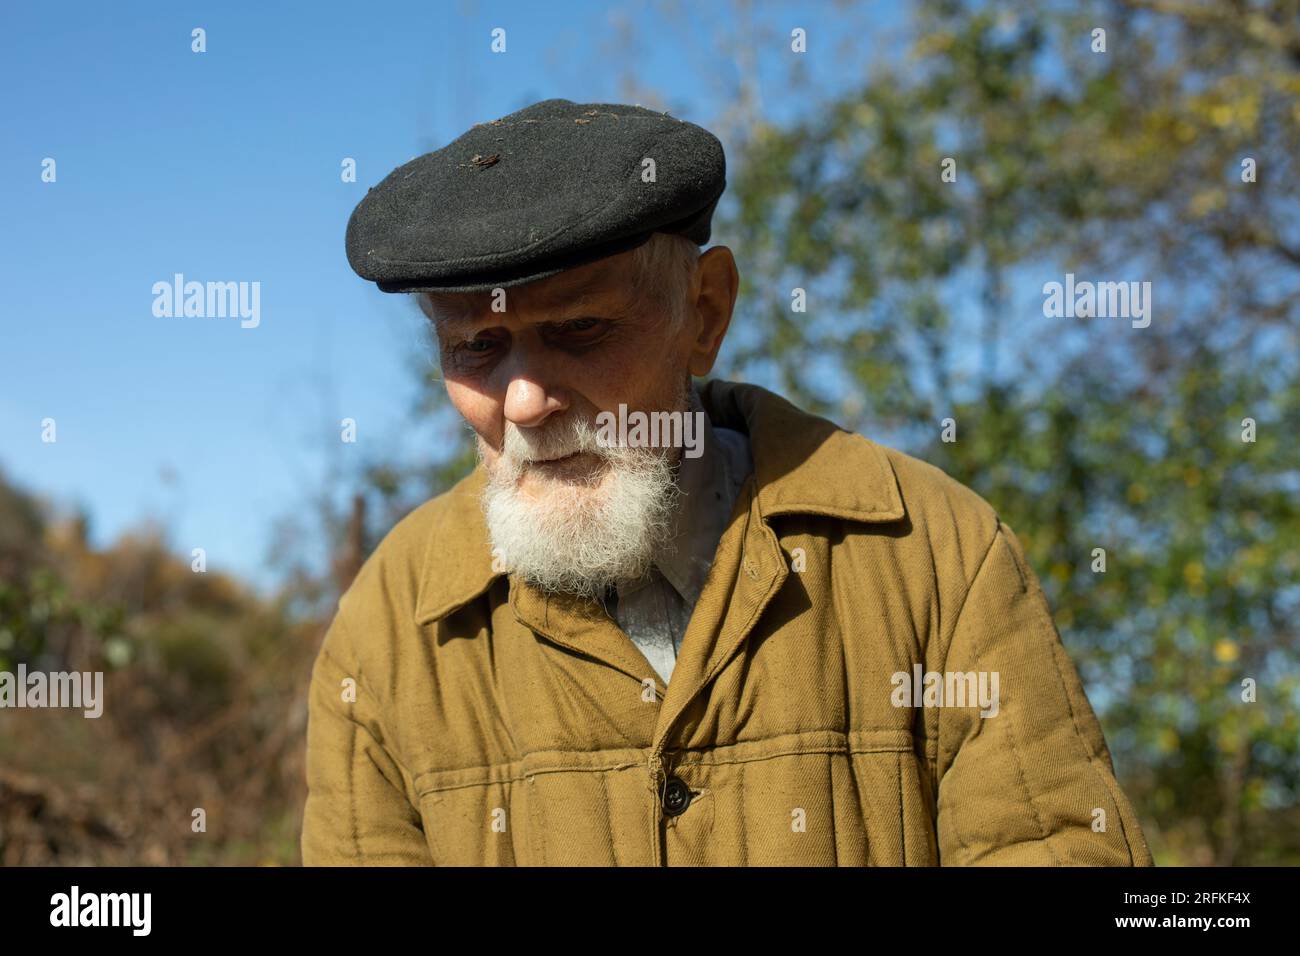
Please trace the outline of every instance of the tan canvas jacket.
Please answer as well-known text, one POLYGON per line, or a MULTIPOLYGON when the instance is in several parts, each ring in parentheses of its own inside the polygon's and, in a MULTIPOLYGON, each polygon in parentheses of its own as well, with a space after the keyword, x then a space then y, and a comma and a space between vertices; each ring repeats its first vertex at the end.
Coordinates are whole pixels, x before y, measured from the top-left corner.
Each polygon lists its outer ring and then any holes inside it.
POLYGON ((1103 735, 1015 535, 980 497, 930 465, 841 429, 756 386, 712 380, 700 389, 711 422, 749 433, 755 469, 733 510, 667 689, 633 643, 595 602, 547 595, 494 569, 478 495, 485 478, 481 465, 453 489, 418 508, 390 531, 343 597, 312 672, 302 853, 305 864, 520 865, 878 865, 1031 864, 1151 865, 1151 857, 1132 808, 1116 781, 1103 735), (996 709, 955 695, 983 679, 998 691, 996 709))

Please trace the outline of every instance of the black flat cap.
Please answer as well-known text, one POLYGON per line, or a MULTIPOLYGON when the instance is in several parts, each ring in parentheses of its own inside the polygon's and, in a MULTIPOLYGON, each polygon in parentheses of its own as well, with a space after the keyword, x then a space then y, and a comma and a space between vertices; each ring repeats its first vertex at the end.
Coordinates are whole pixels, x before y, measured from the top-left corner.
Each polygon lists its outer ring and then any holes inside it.
POLYGON ((725 187, 725 155, 717 137, 697 125, 640 107, 617 104, 577 104, 565 99, 549 99, 470 129, 448 145, 403 164, 368 192, 352 213, 346 232, 347 257, 354 271, 386 292, 474 292, 522 284, 642 245, 655 231, 684 235, 701 245, 709 242, 712 214, 725 187), (654 181, 645 181, 646 159, 653 159, 654 181))

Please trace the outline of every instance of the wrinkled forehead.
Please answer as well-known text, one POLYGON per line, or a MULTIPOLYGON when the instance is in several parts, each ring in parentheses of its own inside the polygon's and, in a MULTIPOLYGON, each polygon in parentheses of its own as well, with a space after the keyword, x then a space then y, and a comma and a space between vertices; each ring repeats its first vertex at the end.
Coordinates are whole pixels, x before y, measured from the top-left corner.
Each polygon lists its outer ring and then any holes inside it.
MULTIPOLYGON (((634 297, 635 285, 632 252, 624 252, 523 285, 504 289, 507 310, 540 321, 562 320, 596 306, 607 308, 623 308, 634 297)), ((490 290, 473 293, 421 293, 421 308, 439 325, 475 324, 484 317, 501 315, 491 310, 496 294, 490 290)))

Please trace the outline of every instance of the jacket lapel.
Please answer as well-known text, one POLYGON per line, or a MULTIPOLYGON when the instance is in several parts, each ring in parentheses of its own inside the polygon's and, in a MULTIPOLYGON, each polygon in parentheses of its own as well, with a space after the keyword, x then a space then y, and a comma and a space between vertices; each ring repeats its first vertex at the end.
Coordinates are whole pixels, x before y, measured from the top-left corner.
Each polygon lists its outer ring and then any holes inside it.
POLYGON ((788 559, 767 519, 780 514, 808 513, 869 523, 889 522, 902 518, 905 512, 891 464, 879 447, 865 438, 805 412, 759 386, 713 380, 705 384, 700 395, 713 425, 744 431, 749 437, 754 469, 744 487, 717 550, 714 562, 688 626, 655 732, 656 753, 666 746, 674 723, 695 698, 736 655, 789 574, 788 559))
POLYGON ((510 604, 518 622, 549 641, 567 649, 592 658, 632 678, 640 685, 648 678, 654 679, 656 695, 662 697, 663 687, 654 669, 637 646, 597 602, 565 594, 547 594, 514 575, 510 575, 510 604))
POLYGON ((696 697, 740 649, 769 601, 783 583, 788 571, 777 537, 758 517, 755 478, 751 475, 741 492, 682 641, 680 652, 655 730, 654 746, 657 753, 664 748, 674 723, 696 697))

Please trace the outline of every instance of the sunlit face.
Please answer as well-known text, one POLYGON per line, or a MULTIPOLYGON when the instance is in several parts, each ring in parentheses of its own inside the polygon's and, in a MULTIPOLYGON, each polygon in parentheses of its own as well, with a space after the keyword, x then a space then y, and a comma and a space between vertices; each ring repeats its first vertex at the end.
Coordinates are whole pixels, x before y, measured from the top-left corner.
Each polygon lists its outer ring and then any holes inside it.
POLYGON ((492 294, 437 296, 433 304, 444 379, 451 402, 477 434, 486 467, 495 469, 508 432, 513 428, 530 452, 519 480, 520 491, 535 495, 552 483, 598 485, 602 470, 599 455, 575 450, 570 439, 556 438, 560 422, 577 418, 593 425, 601 410, 617 411, 620 402, 630 410, 673 410, 688 373, 694 335, 689 321, 672 335, 663 306, 635 299, 631 290, 629 251, 519 287, 504 290, 505 312, 492 312, 492 294))
POLYGON ((596 595, 608 584, 641 575, 664 534, 676 493, 674 467, 681 449, 599 447, 595 440, 597 416, 601 411, 686 411, 690 374, 706 374, 712 363, 734 299, 734 262, 721 246, 730 272, 720 266, 722 256, 702 257, 680 325, 671 323, 667 305, 635 294, 630 276, 632 252, 616 255, 504 292, 504 311, 494 312, 492 293, 429 296, 421 302, 437 329, 443 377, 452 404, 476 433, 479 454, 490 477, 485 499, 489 530, 506 563, 547 588, 596 595), (726 299, 725 318, 717 322, 719 299, 726 299), (719 284, 730 288, 730 297, 717 295, 719 284))

